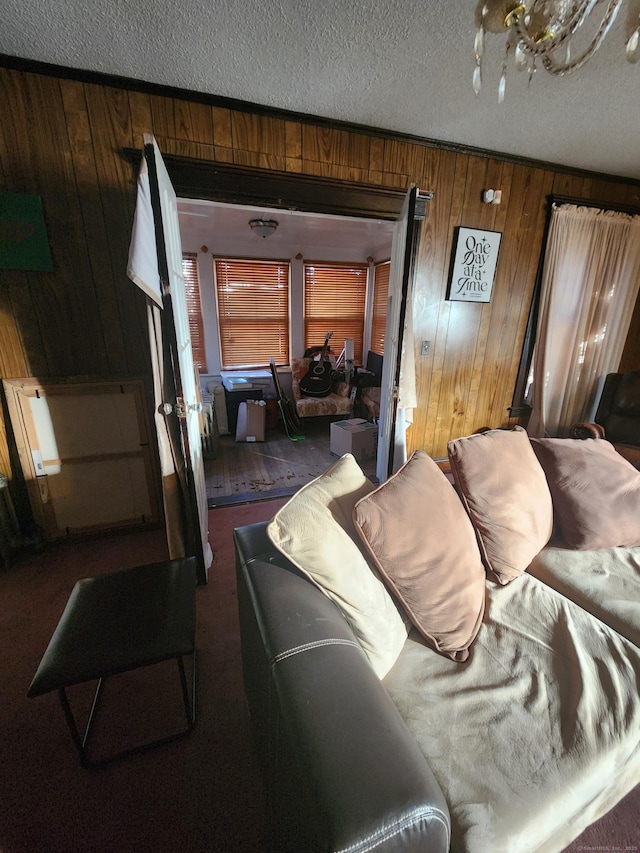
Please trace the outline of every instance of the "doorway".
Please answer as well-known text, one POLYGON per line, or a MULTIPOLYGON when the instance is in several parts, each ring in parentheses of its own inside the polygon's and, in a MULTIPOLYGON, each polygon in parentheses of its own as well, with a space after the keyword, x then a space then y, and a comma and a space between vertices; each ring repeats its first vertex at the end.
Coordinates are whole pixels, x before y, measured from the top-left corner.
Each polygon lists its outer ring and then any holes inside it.
MULTIPOLYGON (((248 259, 289 261, 291 273, 290 326, 290 350, 292 358, 301 356, 305 350, 303 304, 303 264, 305 260, 346 263, 375 263, 390 258, 394 225, 394 220, 295 211, 182 198, 178 204, 183 251, 197 257, 201 307, 204 325, 207 371, 201 378, 205 405, 210 403, 212 390, 222 382, 213 263, 213 256, 248 259), (258 235, 249 227, 250 220, 263 218, 278 222, 275 232, 266 239, 258 235)), ((209 506, 290 494, 323 472, 335 461, 330 452, 330 425, 326 418, 311 418, 305 426, 305 441, 290 442, 282 429, 267 430, 265 443, 236 443, 232 434, 221 434, 216 457, 204 461, 209 506)), ((372 302, 371 275, 365 314, 364 353, 369 348, 372 302)), ((286 374, 282 376, 285 393, 290 393, 290 381, 286 374)), ((375 461, 367 462, 369 473, 375 476, 375 461)), ((340 353, 344 342, 339 342, 335 352, 340 353)))
MULTIPOLYGON (((278 216, 293 212, 297 213, 328 214, 336 217, 369 219, 373 218, 390 223, 396 222, 406 202, 407 194, 406 188, 364 184, 347 181, 209 161, 175 155, 165 155, 164 160, 177 196, 197 205, 209 201, 231 205, 262 207, 271 215, 278 216)), ((432 193, 418 193, 413 213, 414 220, 424 219, 428 200, 432 193)), ((140 150, 125 147, 121 153, 132 165, 136 174, 140 163, 140 150)), ((202 244, 209 252, 209 242, 202 244)))
MULTIPOLYGON (((281 426, 265 431, 265 442, 254 443, 236 442, 231 435, 221 437, 216 458, 204 461, 208 501, 210 508, 238 503, 252 502, 278 497, 287 497, 324 472, 338 459, 330 451, 330 426, 318 418, 312 418, 305 425, 305 437, 303 441, 291 442, 281 426)), ((376 473, 376 458, 369 458, 358 462, 366 476, 373 481, 376 473)))

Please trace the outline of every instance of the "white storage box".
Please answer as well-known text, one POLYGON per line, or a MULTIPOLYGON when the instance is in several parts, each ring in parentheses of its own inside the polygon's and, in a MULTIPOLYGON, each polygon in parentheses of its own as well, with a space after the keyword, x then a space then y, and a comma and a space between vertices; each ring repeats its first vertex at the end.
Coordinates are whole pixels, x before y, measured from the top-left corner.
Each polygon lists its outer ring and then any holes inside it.
POLYGON ((241 390, 249 390, 253 388, 253 384, 249 379, 242 377, 232 377, 225 375, 222 380, 223 385, 229 392, 241 390))
POLYGON ((356 418, 331 423, 330 442, 330 451, 332 455, 340 457, 346 453, 351 453, 359 461, 375 459, 377 453, 378 431, 378 426, 371 423, 361 418, 356 418))
POLYGON ((264 400, 249 400, 239 403, 235 442, 253 442, 264 441, 265 425, 266 404, 264 400))

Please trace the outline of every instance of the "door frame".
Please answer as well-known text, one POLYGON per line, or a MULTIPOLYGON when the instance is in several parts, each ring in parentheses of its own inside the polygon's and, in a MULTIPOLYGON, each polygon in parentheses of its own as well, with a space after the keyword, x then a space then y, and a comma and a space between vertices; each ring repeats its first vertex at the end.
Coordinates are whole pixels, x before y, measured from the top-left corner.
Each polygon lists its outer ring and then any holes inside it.
MULTIPOLYGON (((149 177, 150 202, 153 214, 157 259, 163 309, 160 318, 163 341, 163 348, 171 366, 170 374, 165 377, 165 393, 169 392, 171 399, 166 401, 172 410, 164 413, 169 428, 168 433, 173 450, 180 463, 175 470, 183 482, 185 506, 184 521, 185 545, 189 554, 195 555, 198 583, 205 584, 211 559, 206 522, 201 516, 198 497, 198 472, 202 477, 202 488, 204 488, 204 471, 194 467, 194 461, 202 467, 201 454, 193 454, 190 432, 196 413, 190 410, 196 400, 186 399, 187 387, 191 387, 183 373, 184 362, 177 332, 174 301, 184 290, 182 283, 174 293, 176 285, 169 268, 169 255, 166 226, 170 226, 170 217, 166 220, 160 196, 161 192, 160 179, 165 171, 163 180, 166 188, 168 175, 172 200, 176 201, 176 192, 165 164, 163 156, 152 134, 145 134, 142 154, 146 161, 149 177), (183 471, 177 471, 184 464, 183 471)), ((190 346, 188 360, 193 369, 190 346)), ((176 211, 175 216, 179 241, 179 230, 176 211)))
MULTIPOLYGON (((401 216, 408 192, 414 184, 409 183, 407 187, 391 188, 368 184, 209 161, 177 155, 163 154, 163 160, 177 196, 233 204, 365 218, 385 219, 395 221, 401 216)), ((410 265, 410 270, 404 270, 405 284, 408 276, 415 276, 415 257, 421 221, 426 218, 427 205, 434 193, 417 189, 413 211, 413 220, 416 225, 410 229, 411 236, 405 263, 410 265)), ((136 177, 142 153, 138 149, 122 148, 121 155, 133 166, 136 177)), ((401 302, 401 321, 403 326, 406 312, 406 291, 401 302)), ((393 370, 395 375, 399 370, 399 361, 393 370)), ((390 460, 393 452, 393 441, 390 450, 390 460)))
MULTIPOLYGON (((163 159, 176 193, 179 197, 199 199, 233 204, 368 218, 396 220, 400 214, 407 190, 407 186, 390 188, 369 184, 216 162, 163 153, 163 159)), ((141 158, 141 149, 122 148, 120 154, 132 167, 136 182, 141 158)), ((433 197, 431 192, 420 192, 416 202, 416 219, 423 219, 426 214, 426 203, 433 197)))

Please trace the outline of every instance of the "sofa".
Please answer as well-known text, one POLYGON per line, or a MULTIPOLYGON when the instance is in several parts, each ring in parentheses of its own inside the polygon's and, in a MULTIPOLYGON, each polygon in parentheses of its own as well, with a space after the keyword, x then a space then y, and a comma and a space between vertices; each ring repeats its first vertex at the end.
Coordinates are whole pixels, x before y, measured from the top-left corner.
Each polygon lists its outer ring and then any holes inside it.
POLYGON ((305 396, 300 389, 300 382, 306 375, 312 362, 312 358, 293 358, 291 362, 292 378, 292 396, 298 417, 302 419, 319 416, 336 416, 347 417, 351 415, 353 405, 350 395, 350 387, 348 383, 340 381, 336 382, 331 393, 323 397, 315 397, 305 396))
POLYGON ((294 496, 270 521, 234 530, 244 683, 263 775, 270 852, 463 851, 470 853, 561 851, 640 782, 640 474, 604 440, 532 439, 521 428, 490 431, 449 442, 453 486, 426 454, 417 450, 397 473, 376 488, 348 453, 294 496))
POLYGON ((362 406, 364 415, 371 421, 377 421, 380 415, 381 386, 383 365, 383 357, 370 350, 367 356, 366 369, 357 371, 356 382, 358 389, 356 400, 362 406))
POLYGON ((361 401, 366 410, 368 419, 374 421, 378 419, 380 415, 381 386, 366 386, 361 389, 361 401))

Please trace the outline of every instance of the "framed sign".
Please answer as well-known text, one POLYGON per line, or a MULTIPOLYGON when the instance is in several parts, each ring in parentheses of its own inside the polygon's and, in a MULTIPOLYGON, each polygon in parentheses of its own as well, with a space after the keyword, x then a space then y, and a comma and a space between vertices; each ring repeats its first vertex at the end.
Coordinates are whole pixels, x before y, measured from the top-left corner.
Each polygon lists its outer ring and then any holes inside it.
POLYGON ((490 302, 502 233, 491 231, 484 231, 460 227, 458 231, 456 249, 453 264, 448 299, 456 301, 479 302, 486 303, 490 302))
POLYGON ((0 269, 10 269, 52 271, 53 267, 45 226, 40 196, 10 193, 0 193, 0 269))

